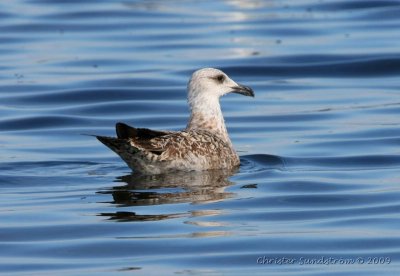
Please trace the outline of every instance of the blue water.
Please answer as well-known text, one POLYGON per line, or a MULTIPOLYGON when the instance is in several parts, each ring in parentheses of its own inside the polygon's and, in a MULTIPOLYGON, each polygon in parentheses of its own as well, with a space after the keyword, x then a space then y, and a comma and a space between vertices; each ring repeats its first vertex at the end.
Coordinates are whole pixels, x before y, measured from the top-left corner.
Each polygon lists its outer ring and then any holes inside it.
POLYGON ((400 11, 400 1, 315 1, 311 0, 289 1, 210 1, 94 1, 17 0, 0 2, 0 273, 14 275, 266 275, 399 275, 400 269, 400 11), (241 157, 242 165, 238 171, 180 174, 147 177, 134 174, 117 156, 88 134, 114 135, 114 122, 121 121, 140 127, 179 130, 187 123, 186 84, 192 72, 200 67, 216 67, 226 71, 235 81, 254 87, 255 99, 230 94, 222 99, 223 110, 232 140, 241 157))

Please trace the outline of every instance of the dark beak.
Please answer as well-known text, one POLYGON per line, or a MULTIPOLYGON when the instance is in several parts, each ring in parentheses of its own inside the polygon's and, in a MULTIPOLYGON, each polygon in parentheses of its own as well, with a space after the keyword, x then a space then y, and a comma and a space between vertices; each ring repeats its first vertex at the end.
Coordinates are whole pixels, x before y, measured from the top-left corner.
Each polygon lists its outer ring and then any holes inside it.
POLYGON ((255 96, 254 92, 250 87, 239 84, 236 86, 231 87, 233 93, 241 94, 241 95, 254 97, 255 96))

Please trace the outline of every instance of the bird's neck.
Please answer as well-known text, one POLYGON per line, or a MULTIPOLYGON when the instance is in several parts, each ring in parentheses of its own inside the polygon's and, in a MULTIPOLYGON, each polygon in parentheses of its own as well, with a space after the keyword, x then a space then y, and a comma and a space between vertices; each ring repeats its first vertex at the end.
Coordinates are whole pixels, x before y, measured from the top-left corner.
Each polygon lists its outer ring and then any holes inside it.
POLYGON ((186 130, 195 130, 199 129, 206 130, 210 132, 214 133, 230 144, 231 142, 229 137, 227 131, 218 98, 213 99, 206 99, 202 98, 201 101, 189 101, 191 109, 191 114, 186 130))

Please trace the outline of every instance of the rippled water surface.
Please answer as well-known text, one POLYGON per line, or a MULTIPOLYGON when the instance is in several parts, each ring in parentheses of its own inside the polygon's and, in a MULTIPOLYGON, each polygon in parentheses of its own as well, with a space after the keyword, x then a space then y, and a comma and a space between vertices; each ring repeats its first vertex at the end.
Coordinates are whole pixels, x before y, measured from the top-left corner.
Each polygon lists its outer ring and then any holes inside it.
POLYGON ((213 1, 94 1, 17 0, 0 2, 0 272, 9 275, 88 275, 265 275, 398 275, 400 271, 400 127, 400 1, 338 1, 334 0, 266 1, 249 0, 213 1), (185 126, 188 116, 186 101, 186 83, 192 72, 201 67, 221 68, 235 80, 255 88, 255 99, 230 94, 221 100, 226 122, 233 142, 243 162, 238 171, 176 174, 161 176, 140 176, 131 172, 117 156, 88 134, 114 135, 114 122, 121 121, 140 127, 177 130, 185 126))

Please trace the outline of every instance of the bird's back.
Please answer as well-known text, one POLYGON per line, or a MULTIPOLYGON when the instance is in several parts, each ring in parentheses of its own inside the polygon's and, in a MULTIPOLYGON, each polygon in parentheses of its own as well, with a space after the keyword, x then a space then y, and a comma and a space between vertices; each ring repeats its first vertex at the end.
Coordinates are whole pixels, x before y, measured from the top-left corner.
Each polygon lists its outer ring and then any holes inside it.
POLYGON ((239 159, 231 144, 224 141, 218 136, 206 130, 192 130, 177 132, 170 132, 154 131, 147 129, 137 129, 128 127, 124 130, 119 129, 117 124, 118 138, 98 136, 99 140, 119 155, 128 165, 131 169, 148 174, 156 174, 179 170, 188 171, 196 171, 214 169, 233 168, 239 165, 239 159), (130 137, 123 136, 129 132, 130 137))

